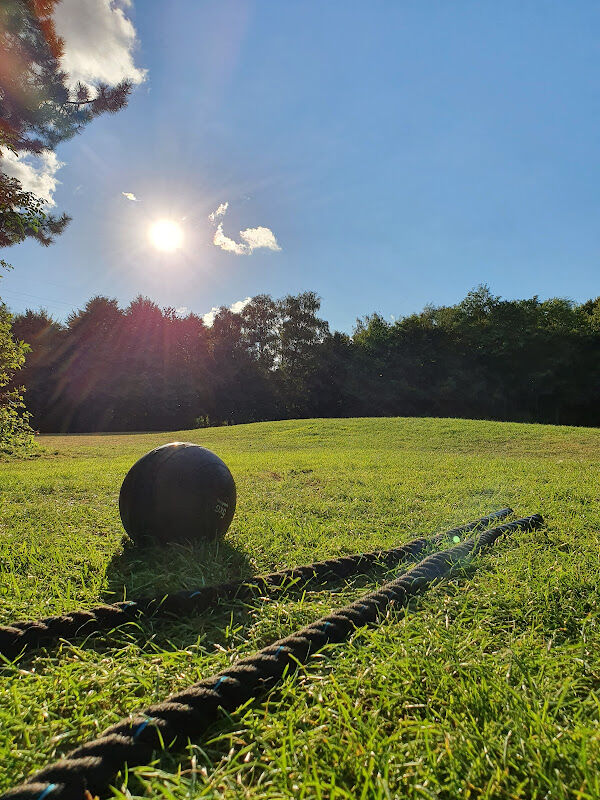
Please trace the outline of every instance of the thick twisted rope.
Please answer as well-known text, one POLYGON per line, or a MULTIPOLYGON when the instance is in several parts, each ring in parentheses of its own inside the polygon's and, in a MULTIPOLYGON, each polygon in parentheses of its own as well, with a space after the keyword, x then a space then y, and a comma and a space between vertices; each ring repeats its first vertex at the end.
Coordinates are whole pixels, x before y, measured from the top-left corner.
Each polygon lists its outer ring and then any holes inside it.
POLYGON ((536 514, 480 533, 455 546, 428 556, 407 572, 368 595, 259 651, 255 655, 239 660, 223 671, 167 698, 164 702, 152 705, 143 712, 122 720, 109 728, 97 739, 75 749, 62 759, 35 774, 25 783, 5 793, 0 800, 79 800, 104 793, 115 775, 127 764, 131 766, 150 762, 154 751, 198 737, 220 718, 221 711, 230 712, 267 690, 289 670, 293 669, 328 644, 343 641, 357 628, 374 623, 381 612, 391 605, 397 608, 406 606, 410 599, 450 573, 465 558, 491 545, 501 536, 519 529, 531 530, 543 524, 542 516, 536 514))
POLYGON ((67 640, 105 630, 133 621, 144 615, 190 615, 213 607, 219 600, 245 597, 256 592, 263 593, 291 585, 303 587, 311 583, 333 578, 344 578, 376 564, 388 567, 419 556, 429 547, 438 545, 445 539, 483 527, 512 513, 512 509, 505 508, 473 522, 434 536, 419 538, 395 548, 358 554, 317 562, 247 579, 152 597, 101 605, 85 610, 74 611, 64 615, 0 626, 0 654, 12 660, 22 653, 63 639, 67 640))

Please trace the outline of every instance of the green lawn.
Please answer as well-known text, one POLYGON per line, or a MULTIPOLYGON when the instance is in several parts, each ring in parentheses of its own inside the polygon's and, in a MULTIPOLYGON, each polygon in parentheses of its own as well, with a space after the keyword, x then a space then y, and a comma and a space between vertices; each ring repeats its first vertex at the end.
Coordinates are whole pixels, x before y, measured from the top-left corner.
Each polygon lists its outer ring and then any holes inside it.
MULTIPOLYGON (((322 652, 269 696, 235 714, 206 738, 119 779, 119 790, 130 796, 260 798, 596 798, 600 797, 600 613, 597 594, 600 571, 600 430, 434 419, 359 419, 288 421, 163 434, 40 437, 41 457, 0 463, 0 622, 32 618, 143 592, 183 588, 401 542, 428 531, 439 531, 510 504, 519 516, 540 511, 548 528, 512 536, 478 560, 478 570, 438 585, 411 609, 322 652), (216 451, 229 464, 238 485, 238 508, 230 532, 218 547, 173 546, 166 552, 125 550, 117 506, 119 486, 131 463, 150 448, 175 439, 197 442, 216 451)), ((303 595, 220 605, 214 612, 179 622, 156 620, 33 654, 0 668, 0 787, 3 791, 124 716, 221 669, 240 654, 248 654, 375 587, 375 576, 303 595)))

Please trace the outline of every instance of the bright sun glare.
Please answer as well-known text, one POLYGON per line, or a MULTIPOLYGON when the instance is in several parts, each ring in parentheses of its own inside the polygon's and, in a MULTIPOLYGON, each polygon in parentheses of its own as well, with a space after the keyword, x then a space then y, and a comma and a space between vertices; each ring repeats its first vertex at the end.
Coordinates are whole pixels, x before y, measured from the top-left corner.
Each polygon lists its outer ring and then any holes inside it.
POLYGON ((167 252, 171 252, 180 248, 183 242, 183 232, 181 226, 171 220, 165 219, 161 219, 152 224, 150 228, 150 238, 153 245, 159 250, 167 252))

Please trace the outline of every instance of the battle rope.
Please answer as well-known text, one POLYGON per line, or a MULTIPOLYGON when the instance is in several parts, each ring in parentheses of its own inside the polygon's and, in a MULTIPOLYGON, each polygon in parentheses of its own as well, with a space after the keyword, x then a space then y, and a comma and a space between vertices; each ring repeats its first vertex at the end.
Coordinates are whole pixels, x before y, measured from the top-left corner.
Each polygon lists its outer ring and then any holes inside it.
POLYGON ((238 660, 224 671, 171 696, 163 702, 150 706, 143 712, 124 719, 109 728, 98 738, 75 749, 62 759, 36 773, 25 783, 5 793, 0 800, 79 800, 104 793, 115 775, 127 764, 131 766, 150 762, 154 751, 198 737, 220 718, 221 710, 229 713, 271 687, 289 669, 293 669, 328 644, 343 641, 357 628, 374 623, 380 612, 392 604, 396 608, 405 606, 411 598, 451 572, 454 566, 471 554, 490 546, 502 535, 520 529, 531 530, 543 524, 542 516, 536 514, 483 532, 455 546, 428 556, 407 572, 368 595, 259 651, 255 655, 238 660))
POLYGON ((74 611, 64 615, 0 626, 0 654, 12 660, 22 653, 62 639, 69 639, 113 628, 148 614, 175 615, 188 615, 205 610, 215 605, 218 600, 237 598, 256 592, 264 592, 291 585, 303 587, 314 581, 322 581, 329 577, 343 578, 358 573, 365 568, 379 563, 386 567, 417 557, 429 546, 437 545, 445 539, 483 527, 512 513, 512 509, 505 508, 471 523, 431 537, 421 537, 399 547, 330 559, 246 579, 153 597, 101 605, 85 610, 74 611))

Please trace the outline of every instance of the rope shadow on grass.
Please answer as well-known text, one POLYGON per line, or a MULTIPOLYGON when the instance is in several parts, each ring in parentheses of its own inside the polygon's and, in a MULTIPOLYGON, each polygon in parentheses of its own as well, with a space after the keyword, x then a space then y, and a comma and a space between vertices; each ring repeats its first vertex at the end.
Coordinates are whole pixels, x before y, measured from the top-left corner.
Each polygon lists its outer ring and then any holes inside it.
MULTIPOLYGON (((333 575, 314 582, 308 589, 304 582, 296 579, 272 590, 268 597, 258 589, 243 597, 221 598, 208 608, 183 616, 172 613, 140 616, 137 620, 122 623, 111 629, 96 631, 80 637, 75 647, 103 653, 134 646, 141 652, 155 652, 184 650, 197 647, 208 654, 216 648, 225 648, 231 645, 230 635, 233 631, 238 643, 249 641, 251 629, 256 625, 256 610, 269 608, 275 616, 285 616, 284 632, 288 632, 311 619, 316 614, 323 613, 323 608, 334 608, 342 606, 366 590, 374 590, 382 581, 391 579, 411 565, 407 559, 392 569, 383 563, 365 566, 365 572, 341 579, 333 575), (293 613, 287 608, 282 608, 283 603, 294 603, 293 613)), ((285 633, 280 631, 264 634, 252 647, 262 647, 273 638, 285 633)), ((29 661, 27 653, 19 660, 22 667, 29 661)))
MULTIPOLYGON (((220 584, 215 583, 171 593, 165 590, 165 569, 161 574, 162 589, 149 596, 74 611, 62 616, 30 621, 16 622, 12 625, 0 627, 0 654, 14 658, 24 649, 30 650, 60 639, 71 641, 99 631, 112 631, 128 622, 136 625, 143 617, 172 616, 186 620, 202 612, 212 611, 219 602, 248 598, 261 593, 268 596, 287 588, 304 589, 315 584, 325 585, 332 579, 338 580, 367 573, 379 564, 388 569, 417 558, 434 546, 444 546, 451 540, 458 541, 458 534, 474 530, 512 514, 511 509, 505 508, 461 527, 429 537, 422 537, 395 548, 355 554, 285 569, 278 572, 225 582, 220 584)), ((147 575, 154 576, 156 563, 174 563, 166 557, 164 548, 141 551, 147 561, 153 566, 148 570, 140 569, 139 551, 130 551, 121 557, 121 569, 117 572, 134 574, 137 583, 148 584, 147 575), (132 573, 127 555, 134 557, 136 568, 132 573)), ((214 573, 215 555, 211 553, 207 556, 205 543, 202 547, 202 561, 209 561, 214 573)), ((184 554, 185 568, 194 560, 180 545, 178 551, 184 554)), ((171 571, 181 583, 182 565, 171 571)), ((121 573, 119 584, 124 579, 121 573)))
MULTIPOLYGON (((145 614, 133 619, 86 633, 83 626, 79 635, 61 638, 58 649, 49 644, 36 651, 26 651, 19 659, 19 667, 24 668, 45 652, 60 657, 82 649, 109 654, 113 651, 135 646, 140 652, 157 653, 197 648, 206 654, 231 645, 230 636, 234 632, 238 643, 248 641, 250 632, 256 621, 256 611, 268 609, 285 616, 285 631, 289 631, 324 611, 320 607, 325 599, 325 608, 336 608, 352 600, 366 590, 373 590, 380 582, 393 579, 418 559, 406 557, 392 567, 384 561, 365 563, 362 571, 341 578, 333 573, 310 580, 295 578, 269 588, 268 594, 259 586, 239 597, 222 597, 203 609, 184 615, 173 612, 145 614), (293 613, 289 608, 282 608, 281 603, 294 603, 293 613)), ((108 602, 143 592, 158 596, 181 580, 181 569, 188 569, 184 581, 190 588, 198 586, 198 575, 189 571, 190 555, 194 555, 194 563, 201 565, 202 570, 213 567, 220 551, 221 558, 216 569, 222 570, 231 558, 231 570, 246 570, 249 564, 231 547, 224 548, 222 542, 217 546, 190 546, 156 547, 142 553, 131 549, 120 554, 112 560, 108 602), (169 563, 169 574, 156 572, 155 563, 169 563)), ((279 630, 268 633, 253 643, 254 648, 264 646, 270 639, 284 634, 279 630)), ((425 548, 420 555, 425 556, 441 547, 439 543, 425 548)), ((248 586, 259 576, 247 575, 248 586)))
MULTIPOLYGON (((184 649, 198 645, 208 649, 228 644, 227 629, 235 631, 239 640, 247 640, 247 634, 255 622, 254 611, 285 602, 296 603, 295 614, 286 619, 285 628, 291 630, 321 610, 316 608, 325 596, 327 608, 343 605, 366 590, 374 590, 379 583, 394 579, 415 561, 439 550, 440 541, 430 544, 413 557, 407 556, 391 567, 382 554, 381 561, 365 562, 361 571, 342 577, 333 573, 311 579, 296 577, 268 589, 259 585, 240 596, 218 598, 207 607, 183 615, 175 611, 143 615, 134 621, 121 624, 109 630, 90 633, 79 645, 90 649, 105 651, 125 646, 137 645, 141 650, 148 648, 153 650, 184 649), (304 605, 311 609, 308 617, 304 612, 304 605)), ((118 555, 111 563, 113 593, 108 601, 146 594, 157 597, 172 590, 181 591, 181 573, 188 570, 183 582, 190 589, 218 584, 220 580, 245 579, 250 587, 255 576, 249 572, 249 563, 240 553, 225 542, 215 544, 156 546, 142 553, 131 548, 118 555), (165 563, 172 558, 168 575, 156 575, 156 564, 165 563), (189 563, 200 565, 200 574, 189 572, 189 563)), ((269 638, 256 643, 257 647, 263 646, 269 638)), ((452 538, 448 537, 444 546, 452 545, 452 538)))

